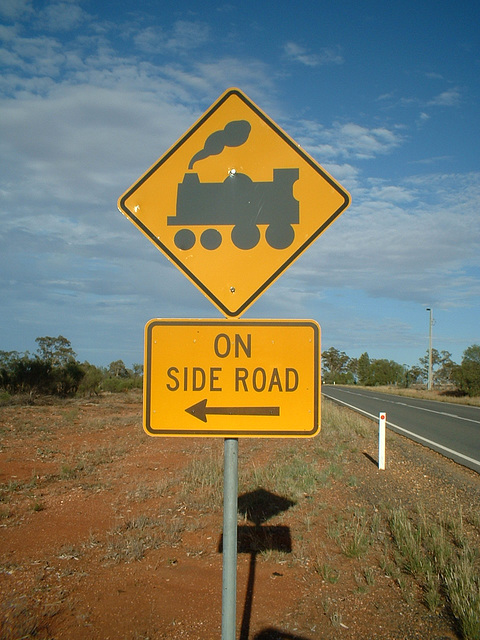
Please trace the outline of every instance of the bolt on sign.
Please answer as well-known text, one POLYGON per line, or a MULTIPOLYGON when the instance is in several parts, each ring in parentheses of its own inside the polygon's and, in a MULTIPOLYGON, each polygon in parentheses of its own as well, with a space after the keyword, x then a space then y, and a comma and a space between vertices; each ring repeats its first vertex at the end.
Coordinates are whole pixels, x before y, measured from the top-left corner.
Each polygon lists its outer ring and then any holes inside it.
POLYGON ((212 320, 154 319, 147 323, 145 334, 144 430, 153 436, 283 437, 315 436, 320 428, 320 328, 316 322, 309 320, 212 320))
POLYGON ((118 201, 119 208, 213 303, 225 317, 239 317, 350 204, 350 196, 332 177, 244 94, 239 89, 228 89, 203 115, 118 201))

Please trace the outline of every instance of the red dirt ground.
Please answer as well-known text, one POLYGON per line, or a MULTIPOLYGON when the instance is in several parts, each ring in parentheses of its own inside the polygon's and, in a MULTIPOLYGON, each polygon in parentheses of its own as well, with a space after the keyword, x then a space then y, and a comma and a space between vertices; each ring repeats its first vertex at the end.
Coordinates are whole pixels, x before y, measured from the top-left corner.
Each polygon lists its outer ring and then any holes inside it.
MULTIPOLYGON (((223 441, 218 439, 147 437, 141 427, 141 396, 133 393, 45 405, 1 407, 0 412, 0 482, 2 486, 0 508, 0 637, 5 640, 28 638, 73 640, 164 639, 208 640, 221 638, 222 518, 222 482, 223 441)), ((374 424, 364 420, 364 435, 329 434, 325 421, 321 435, 313 440, 239 440, 240 493, 244 492, 251 520, 239 517, 237 623, 239 640, 443 639, 460 637, 446 605, 431 611, 424 605, 420 586, 408 575, 402 582, 382 569, 382 556, 391 553, 387 528, 381 513, 385 505, 399 505, 414 510, 421 502, 431 514, 462 505, 466 518, 480 501, 480 484, 478 475, 394 434, 388 434, 387 470, 381 473, 374 464, 376 445, 374 424), (311 491, 301 487, 284 494, 281 477, 269 486, 263 486, 269 472, 281 462, 300 457, 314 470, 318 481, 311 491), (355 516, 376 525, 375 535, 365 552, 354 558, 343 553, 332 530, 355 516), (274 506, 271 511, 252 517, 254 495, 274 506)), ((478 544, 479 531, 471 528, 478 544)))

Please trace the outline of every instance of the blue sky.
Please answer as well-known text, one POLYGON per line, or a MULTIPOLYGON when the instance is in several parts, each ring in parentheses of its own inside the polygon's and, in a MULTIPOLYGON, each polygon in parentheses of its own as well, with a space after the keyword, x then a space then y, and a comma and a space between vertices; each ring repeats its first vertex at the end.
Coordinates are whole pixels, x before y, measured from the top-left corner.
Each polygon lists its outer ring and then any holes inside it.
POLYGON ((479 146, 480 10, 477 2, 302 2, 141 2, 0 0, 0 302, 0 350, 36 351, 35 337, 65 335, 80 358, 102 366, 121 358, 128 365, 143 360, 143 325, 154 317, 217 318, 220 312, 116 209, 118 197, 171 146, 226 89, 238 86, 351 193, 352 205, 249 309, 243 318, 314 318, 322 326, 322 350, 333 346, 355 358, 367 351, 371 358, 386 358, 413 365, 428 349, 428 307, 434 308, 434 348, 449 351, 458 363, 467 347, 480 341, 480 175, 479 146))

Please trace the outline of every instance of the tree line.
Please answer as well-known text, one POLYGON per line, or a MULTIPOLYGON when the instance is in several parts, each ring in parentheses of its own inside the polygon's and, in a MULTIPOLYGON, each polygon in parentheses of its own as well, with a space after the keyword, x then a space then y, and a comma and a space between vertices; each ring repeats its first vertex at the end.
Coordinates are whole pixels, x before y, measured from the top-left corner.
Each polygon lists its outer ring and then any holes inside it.
MULTIPOLYGON (((425 356, 420 358, 418 365, 409 367, 388 359, 371 359, 366 351, 358 358, 350 358, 346 353, 331 346, 328 350, 322 352, 322 382, 333 384, 358 384, 366 386, 376 386, 393 385, 406 388, 415 385, 428 383, 429 355, 428 349, 425 356)), ((480 395, 480 345, 473 344, 464 351, 462 361, 458 364, 452 361, 450 352, 432 349, 432 378, 433 386, 439 387, 448 386, 453 387, 461 393, 471 396, 480 395)))
POLYGON ((79 362, 69 340, 61 335, 57 337, 46 336, 36 338, 37 348, 36 353, 9 351, 0 351, 0 399, 6 400, 11 395, 17 394, 71 396, 97 394, 103 391, 118 392, 133 388, 141 388, 143 377, 143 365, 135 364, 129 370, 121 360, 114 361, 107 367, 98 367, 88 362, 79 362))
MULTIPOLYGON (((97 394, 103 391, 118 392, 133 388, 141 388, 143 381, 143 364, 134 364, 130 370, 122 360, 112 361, 108 367, 98 367, 88 362, 80 363, 69 340, 61 335, 57 337, 36 337, 37 348, 36 353, 9 351, 0 351, 0 400, 15 394, 72 396, 76 394, 82 395, 97 394)), ((408 367, 388 359, 371 359, 366 351, 358 358, 351 358, 343 351, 332 347, 322 352, 322 379, 324 383, 355 384, 370 386, 393 385, 405 387, 426 383, 428 378, 428 350, 416 366, 408 367)), ((432 370, 434 386, 450 386, 467 395, 480 395, 480 345, 474 344, 465 350, 460 364, 453 363, 450 352, 432 349, 432 370)))

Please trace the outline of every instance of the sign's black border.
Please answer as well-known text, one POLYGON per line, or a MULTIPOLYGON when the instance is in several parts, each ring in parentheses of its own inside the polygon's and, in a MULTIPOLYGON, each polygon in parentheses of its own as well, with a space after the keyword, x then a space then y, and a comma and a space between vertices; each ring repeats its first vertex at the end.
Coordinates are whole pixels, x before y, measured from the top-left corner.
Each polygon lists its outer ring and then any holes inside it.
POLYGON ((314 320, 242 320, 162 319, 154 319, 147 323, 145 331, 144 403, 144 429, 150 436, 188 436, 221 437, 311 437, 317 435, 320 429, 320 327, 314 320), (248 431, 228 430, 189 429, 173 428, 156 429, 152 426, 151 415, 152 409, 151 390, 153 382, 151 373, 152 357, 152 334, 154 327, 159 325, 168 326, 209 326, 225 328, 230 327, 268 326, 283 327, 311 327, 313 331, 313 359, 314 381, 313 400, 314 408, 312 416, 313 425, 311 431, 281 430, 276 431, 272 430, 252 429, 248 431))
POLYGON ((216 305, 218 309, 228 317, 239 317, 306 249, 350 204, 349 194, 339 185, 291 139, 265 114, 238 89, 230 89, 216 102, 210 108, 192 128, 188 130, 166 154, 160 158, 154 166, 122 196, 119 202, 119 207, 180 270, 216 305), (125 204, 126 200, 194 134, 231 95, 235 95, 241 100, 269 127, 279 136, 307 163, 329 183, 344 199, 343 204, 277 269, 238 309, 230 309, 220 300, 166 247, 161 240, 152 233, 125 204))

